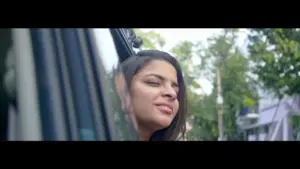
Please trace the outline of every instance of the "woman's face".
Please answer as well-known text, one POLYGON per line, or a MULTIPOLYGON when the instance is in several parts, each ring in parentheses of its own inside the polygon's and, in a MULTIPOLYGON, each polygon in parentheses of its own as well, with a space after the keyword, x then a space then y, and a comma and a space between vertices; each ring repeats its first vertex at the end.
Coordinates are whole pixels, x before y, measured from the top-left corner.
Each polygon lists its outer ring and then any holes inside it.
POLYGON ((139 130, 146 132, 152 132, 151 134, 156 131, 165 128, 169 126, 177 113, 178 112, 179 104, 177 97, 179 90, 177 78, 177 73, 174 67, 169 63, 165 61, 159 60, 152 60, 143 67, 139 71, 132 79, 130 91, 131 95, 131 111, 135 116, 138 124, 139 130))

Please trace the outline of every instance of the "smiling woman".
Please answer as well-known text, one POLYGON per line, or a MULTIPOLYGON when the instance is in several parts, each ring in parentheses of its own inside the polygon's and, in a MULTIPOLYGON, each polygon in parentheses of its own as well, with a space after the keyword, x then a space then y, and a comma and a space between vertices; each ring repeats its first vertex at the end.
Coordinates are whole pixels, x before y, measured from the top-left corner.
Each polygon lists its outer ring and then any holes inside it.
POLYGON ((185 85, 180 66, 174 57, 165 52, 154 50, 149 50, 145 51, 141 51, 135 56, 129 58, 129 59, 122 63, 121 68, 123 74, 119 74, 116 79, 116 88, 119 88, 118 93, 121 99, 123 107, 130 118, 129 118, 135 125, 141 140, 146 141, 160 141, 179 140, 185 132, 185 118, 187 110, 186 109, 186 96, 185 85), (126 89, 123 84, 127 83, 128 91, 123 91, 126 89))

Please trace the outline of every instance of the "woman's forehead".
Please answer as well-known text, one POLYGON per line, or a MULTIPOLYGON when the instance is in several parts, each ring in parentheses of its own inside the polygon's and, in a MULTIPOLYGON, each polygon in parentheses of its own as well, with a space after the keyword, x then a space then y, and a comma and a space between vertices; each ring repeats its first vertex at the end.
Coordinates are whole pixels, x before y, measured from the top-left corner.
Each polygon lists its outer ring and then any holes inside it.
POLYGON ((178 82, 177 81, 177 72, 175 68, 169 63, 165 61, 159 60, 153 60, 148 63, 138 72, 137 76, 141 77, 150 76, 159 76, 165 78, 163 79, 167 79, 178 82))

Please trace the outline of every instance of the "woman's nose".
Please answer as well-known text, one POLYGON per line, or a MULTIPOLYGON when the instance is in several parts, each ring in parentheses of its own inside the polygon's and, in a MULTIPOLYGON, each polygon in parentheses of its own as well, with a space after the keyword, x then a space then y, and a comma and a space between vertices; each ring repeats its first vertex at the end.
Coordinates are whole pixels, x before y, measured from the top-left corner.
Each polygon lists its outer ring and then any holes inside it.
POLYGON ((165 87, 162 93, 163 93, 163 96, 166 97, 170 98, 171 100, 175 100, 177 98, 177 94, 174 88, 172 87, 165 87))

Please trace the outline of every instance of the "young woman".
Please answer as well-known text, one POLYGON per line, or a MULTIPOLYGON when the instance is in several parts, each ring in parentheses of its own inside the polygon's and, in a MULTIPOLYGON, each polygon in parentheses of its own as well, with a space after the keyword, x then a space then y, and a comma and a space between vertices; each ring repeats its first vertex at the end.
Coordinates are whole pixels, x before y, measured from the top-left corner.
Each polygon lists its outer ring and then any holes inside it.
POLYGON ((179 64, 174 57, 165 52, 154 50, 144 50, 146 51, 141 51, 135 56, 131 57, 122 63, 118 72, 119 72, 115 77, 115 83, 117 90, 117 92, 120 97, 123 109, 127 114, 130 120, 136 129, 141 140, 146 141, 172 141, 179 140, 184 136, 185 132, 187 107, 186 88, 181 69, 179 64))

